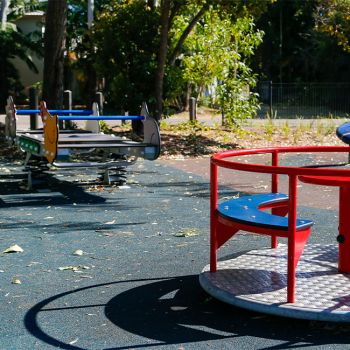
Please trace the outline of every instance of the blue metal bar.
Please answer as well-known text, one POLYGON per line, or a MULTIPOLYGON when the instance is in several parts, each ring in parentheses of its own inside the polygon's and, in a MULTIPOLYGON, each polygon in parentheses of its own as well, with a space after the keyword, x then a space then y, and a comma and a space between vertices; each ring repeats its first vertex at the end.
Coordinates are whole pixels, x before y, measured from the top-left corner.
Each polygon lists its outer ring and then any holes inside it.
MULTIPOLYGON (((66 114, 70 114, 89 115, 93 113, 93 111, 91 110, 86 109, 78 110, 79 109, 70 110, 66 109, 68 110, 48 110, 49 113, 56 114, 62 114, 62 115, 66 114)), ((38 109, 22 109, 20 110, 16 110, 16 114, 19 115, 27 115, 36 113, 40 113, 40 110, 38 109)))
POLYGON ((86 116, 67 116, 59 115, 58 118, 60 120, 143 120, 146 118, 143 116, 127 116, 123 115, 107 116, 96 116, 92 115, 86 116))

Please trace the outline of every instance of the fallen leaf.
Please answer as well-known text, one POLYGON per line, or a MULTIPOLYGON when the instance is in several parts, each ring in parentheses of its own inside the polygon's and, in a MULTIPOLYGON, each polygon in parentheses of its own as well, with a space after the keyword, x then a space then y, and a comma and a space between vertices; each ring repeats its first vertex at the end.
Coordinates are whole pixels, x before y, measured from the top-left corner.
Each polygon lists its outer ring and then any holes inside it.
POLYGON ((90 267, 82 265, 72 266, 73 265, 69 265, 67 266, 59 267, 58 270, 62 271, 66 270, 79 271, 85 269, 90 269, 90 267))
POLYGON ((25 251, 22 248, 16 244, 12 246, 11 246, 3 251, 3 253, 17 253, 25 251))
POLYGON ((84 254, 83 250, 79 249, 78 249, 74 251, 73 254, 74 255, 78 256, 82 256, 84 254))
POLYGON ((21 279, 15 278, 13 278, 12 283, 13 284, 21 284, 23 283, 19 280, 21 279))
POLYGON ((110 237, 115 236, 119 236, 126 237, 133 236, 135 235, 131 232, 125 231, 111 231, 100 229, 98 229, 94 231, 101 234, 104 236, 110 237))
POLYGON ((111 225, 115 224, 116 220, 114 220, 104 223, 106 225, 111 225))
POLYGON ((199 235, 199 233, 198 229, 192 228, 193 229, 189 228, 187 229, 183 229, 174 234, 175 237, 188 237, 195 236, 199 235))
POLYGON ((77 338, 75 339, 68 343, 71 345, 75 344, 78 340, 80 338, 77 338))

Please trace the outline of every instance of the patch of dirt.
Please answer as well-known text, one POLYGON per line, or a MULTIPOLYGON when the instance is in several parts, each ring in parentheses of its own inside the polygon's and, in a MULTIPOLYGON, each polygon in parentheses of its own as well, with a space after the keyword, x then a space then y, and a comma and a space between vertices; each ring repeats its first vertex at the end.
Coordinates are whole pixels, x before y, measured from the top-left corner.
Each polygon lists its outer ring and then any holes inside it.
MULTIPOLYGON (((274 127, 273 130, 268 126, 249 127, 242 130, 235 130, 219 127, 208 127, 200 125, 191 125, 187 123, 186 124, 170 125, 161 126, 161 159, 175 159, 207 157, 215 153, 231 149, 258 148, 262 148, 274 146, 296 146, 319 145, 345 145, 337 137, 335 133, 335 127, 312 128, 299 125, 287 130, 282 127, 274 127)), ((124 131, 123 135, 127 137, 133 137, 130 131, 124 131)), ((121 128, 114 128, 113 131, 121 132, 121 128)))

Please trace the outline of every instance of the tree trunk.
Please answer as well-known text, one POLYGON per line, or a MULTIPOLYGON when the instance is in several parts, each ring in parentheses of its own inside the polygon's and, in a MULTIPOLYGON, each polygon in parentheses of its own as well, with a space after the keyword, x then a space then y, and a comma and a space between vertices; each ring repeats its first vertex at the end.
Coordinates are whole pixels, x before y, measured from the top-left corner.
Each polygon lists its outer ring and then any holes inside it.
POLYGON ((158 120, 160 120, 162 115, 163 99, 163 83, 165 68, 166 59, 168 47, 168 32, 170 9, 170 0, 163 0, 161 6, 161 22, 160 45, 158 57, 158 62, 156 74, 155 91, 156 104, 155 117, 158 120))
POLYGON ((7 18, 7 12, 9 4, 9 0, 2 0, 1 3, 0 10, 1 26, 1 30, 6 30, 7 18))
POLYGON ((44 51, 44 63, 43 86, 43 100, 47 102, 47 107, 57 109, 63 107, 63 98, 64 62, 65 41, 66 33, 67 9, 67 0, 48 0, 45 22, 44 51))

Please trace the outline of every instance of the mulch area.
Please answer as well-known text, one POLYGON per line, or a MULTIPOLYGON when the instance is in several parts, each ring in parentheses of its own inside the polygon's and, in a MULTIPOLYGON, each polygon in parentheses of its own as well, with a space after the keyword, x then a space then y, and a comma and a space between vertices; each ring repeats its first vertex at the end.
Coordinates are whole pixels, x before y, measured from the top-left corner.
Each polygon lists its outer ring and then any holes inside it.
MULTIPOLYGON (((162 148, 160 159, 170 159, 195 158, 208 157, 215 153, 230 149, 259 148, 274 146, 295 146, 318 145, 345 145, 336 137, 334 129, 325 130, 321 131, 318 129, 303 130, 299 127, 291 129, 287 132, 282 128, 277 128, 268 134, 264 128, 258 127, 247 130, 236 130, 214 127, 199 127, 187 125, 183 127, 180 125, 169 125, 161 129, 162 148)), ((123 135, 127 137, 131 137, 131 131, 123 131, 123 135)), ((113 128, 114 131, 119 133, 122 129, 118 128, 113 128)))

